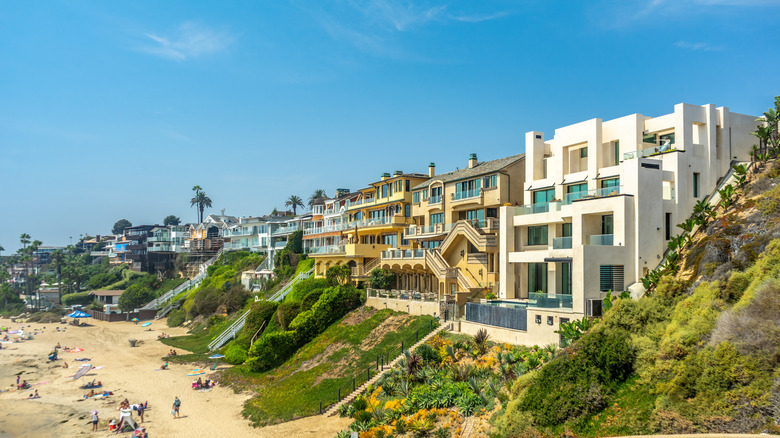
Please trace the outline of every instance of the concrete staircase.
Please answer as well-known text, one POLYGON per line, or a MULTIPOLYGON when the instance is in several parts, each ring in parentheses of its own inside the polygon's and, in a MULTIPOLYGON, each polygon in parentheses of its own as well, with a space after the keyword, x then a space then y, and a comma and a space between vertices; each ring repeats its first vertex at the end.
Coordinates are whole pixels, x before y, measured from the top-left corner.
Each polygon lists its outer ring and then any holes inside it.
MULTIPOLYGON (((373 385, 375 383, 387 372, 394 368, 404 355, 403 352, 374 376, 352 392, 346 395, 342 400, 331 406, 322 414, 326 416, 331 416, 338 415, 338 410, 340 406, 351 403, 355 398, 364 392, 369 385, 373 385)), ((443 326, 439 327, 421 339, 407 350, 412 351, 420 345, 421 345, 440 332, 446 330, 451 330, 451 323, 443 326)))

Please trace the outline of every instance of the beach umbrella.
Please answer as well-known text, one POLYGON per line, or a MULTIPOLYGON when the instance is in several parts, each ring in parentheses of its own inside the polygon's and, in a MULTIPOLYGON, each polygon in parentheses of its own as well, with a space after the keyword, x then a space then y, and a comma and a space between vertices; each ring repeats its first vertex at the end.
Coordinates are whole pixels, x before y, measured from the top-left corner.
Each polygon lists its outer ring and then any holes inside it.
POLYGON ((140 320, 138 318, 134 318, 130 321, 136 322, 140 320))
POLYGON ((80 368, 73 377, 74 380, 79 378, 87 374, 92 368, 91 364, 82 364, 80 368))
POLYGON ((92 317, 92 315, 91 315, 79 310, 77 310, 67 315, 66 316, 66 317, 79 318, 85 318, 92 317))

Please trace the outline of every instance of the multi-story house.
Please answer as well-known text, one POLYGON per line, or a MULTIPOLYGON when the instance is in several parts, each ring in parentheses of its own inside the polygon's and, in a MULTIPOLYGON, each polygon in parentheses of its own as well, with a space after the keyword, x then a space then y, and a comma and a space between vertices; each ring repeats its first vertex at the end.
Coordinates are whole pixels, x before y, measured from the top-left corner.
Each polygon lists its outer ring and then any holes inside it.
POLYGON ((267 217, 238 217, 238 223, 229 226, 223 230, 224 246, 225 250, 236 250, 266 253, 270 235, 267 217))
POLYGON ((609 292, 631 290, 636 295, 643 293, 640 279, 661 262, 669 239, 678 233, 676 226, 690 215, 696 203, 707 198, 736 160, 748 160, 754 139, 749 133, 755 130, 755 117, 730 112, 728 108, 703 105, 677 104, 672 113, 657 118, 635 114, 608 121, 594 119, 557 129, 552 139, 546 140, 541 132, 526 133, 525 188, 526 205, 501 207, 499 268, 501 305, 513 307, 528 324, 514 341, 521 343, 542 345, 559 341, 556 331, 561 323, 600 312, 601 299, 609 292))
POLYGON ((117 243, 117 259, 119 259, 121 246, 121 258, 126 262, 131 263, 131 267, 134 271, 151 273, 164 272, 169 271, 173 266, 173 260, 175 255, 171 249, 170 244, 163 241, 159 242, 155 242, 155 231, 160 232, 160 236, 167 235, 170 240, 170 231, 167 227, 163 227, 156 225, 140 225, 126 228, 123 233, 123 240, 117 243), (154 245, 160 243, 159 250, 155 250, 154 245))
POLYGON ((200 224, 194 225, 190 228, 190 237, 185 243, 186 248, 194 255, 199 256, 208 257, 212 256, 222 249, 224 241, 222 236, 225 229, 237 223, 238 219, 233 216, 210 214, 200 224))
POLYGON ((429 178, 412 188, 411 215, 414 221, 404 232, 404 239, 410 242, 413 249, 404 251, 391 249, 382 253, 381 267, 398 273, 397 289, 452 295, 459 293, 461 303, 468 299, 491 292, 498 283, 498 210, 503 204, 523 204, 524 154, 516 155, 485 162, 478 162, 476 154, 470 154, 467 167, 454 171, 436 175, 434 162, 429 164, 429 178))
POLYGON ((336 193, 336 197, 332 199, 325 199, 320 201, 312 206, 312 213, 311 220, 303 223, 304 236, 303 236, 304 252, 308 253, 312 252, 312 248, 333 247, 340 243, 342 231, 348 227, 349 219, 349 215, 347 212, 347 203, 358 200, 359 192, 352 193, 347 189, 339 188, 336 193))
POLYGON ((348 220, 345 228, 342 218, 342 229, 338 231, 338 239, 334 245, 310 247, 309 255, 315 259, 315 275, 322 278, 329 267, 343 264, 352 268, 352 279, 357 282, 365 280, 370 270, 378 266, 381 251, 391 248, 410 249, 409 242, 403 239, 403 229, 412 222, 411 214, 412 188, 428 179, 427 175, 414 173, 406 174, 397 170, 392 176, 388 173, 382 174, 381 179, 360 190, 344 204, 348 220))

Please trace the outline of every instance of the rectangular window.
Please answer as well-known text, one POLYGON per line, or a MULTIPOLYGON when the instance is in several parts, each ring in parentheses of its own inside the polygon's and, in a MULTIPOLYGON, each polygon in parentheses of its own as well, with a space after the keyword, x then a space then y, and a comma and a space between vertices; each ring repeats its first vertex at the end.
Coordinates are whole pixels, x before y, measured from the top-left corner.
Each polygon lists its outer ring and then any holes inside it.
POLYGON ((489 176, 485 176, 483 179, 483 184, 484 188, 489 188, 498 186, 497 185, 497 175, 491 175, 489 176))
POLYGON ((613 215, 609 214, 610 215, 603 215, 602 218, 602 234, 604 235, 608 235, 613 234, 613 215))
POLYGON ((408 180, 405 180, 405 191, 410 191, 410 180, 406 179, 408 180))
POLYGON ((695 198, 699 197, 699 178, 700 174, 698 173, 693 173, 693 197, 695 198))
POLYGON ((555 199, 555 189, 550 188, 550 189, 539 190, 532 192, 533 199, 533 203, 536 204, 547 203, 555 199))
POLYGON ((388 196, 392 196, 393 194, 393 186, 394 185, 390 184, 385 185, 388 187, 388 196))
POLYGON ((396 247, 397 245, 397 237, 396 233, 391 235, 383 235, 382 238, 382 244, 391 245, 392 247, 396 247))
POLYGON ((566 187, 567 194, 582 192, 586 192, 588 190, 588 186, 587 183, 580 183, 576 184, 572 184, 567 186, 566 187))
POLYGON ((437 213, 435 214, 431 214, 430 217, 430 223, 431 225, 443 223, 444 219, 444 217, 443 213, 437 213))
POLYGON ((405 206, 405 217, 410 217, 411 215, 411 205, 407 204, 405 206))
POLYGON ((601 180, 601 188, 605 189, 619 187, 620 185, 620 178, 618 177, 619 178, 615 178, 605 179, 601 180))
POLYGON ((650 143, 655 144, 656 142, 656 135, 654 134, 644 134, 643 137, 643 143, 650 143))
POLYGON ((572 235, 572 224, 570 223, 563 223, 562 226, 562 237, 571 237, 572 235))
POLYGON ((614 161, 615 165, 619 164, 620 162, 620 155, 619 140, 618 142, 617 140, 613 142, 613 149, 614 161))
POLYGON ((486 211, 486 216, 489 218, 496 218, 498 217, 496 208, 487 208, 486 211))
POLYGON ((618 292, 625 290, 624 279, 624 267, 621 265, 600 265, 600 291, 603 292, 609 291, 618 292))
POLYGON ((413 202, 415 203, 419 203, 420 201, 420 197, 421 193, 420 192, 416 192, 414 193, 413 194, 413 202))
POLYGON ((387 185, 382 185, 381 188, 381 197, 383 198, 387 197, 387 185))
POLYGON ((670 240, 671 236, 671 221, 672 223, 671 217, 672 217, 671 213, 665 213, 665 240, 670 240))
POLYGON ((547 263, 528 263, 528 289, 529 293, 547 293, 547 263))
POLYGON ((528 245, 548 245, 548 225, 543 225, 541 226, 532 226, 528 227, 528 245))
POLYGON ((424 189, 423 192, 423 196, 421 197, 425 200, 427 200, 429 198, 428 193, 428 189, 424 189))
POLYGON ((587 158, 588 156, 588 148, 586 147, 580 149, 580 158, 587 158))
POLYGON ((561 262, 561 282, 562 280, 561 289, 561 294, 572 295, 572 262, 561 262))

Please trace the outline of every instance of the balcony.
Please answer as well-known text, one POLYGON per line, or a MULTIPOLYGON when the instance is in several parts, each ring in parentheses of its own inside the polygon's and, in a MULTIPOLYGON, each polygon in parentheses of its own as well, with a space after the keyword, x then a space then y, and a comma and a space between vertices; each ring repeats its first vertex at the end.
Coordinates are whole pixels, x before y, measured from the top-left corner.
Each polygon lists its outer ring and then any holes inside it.
POLYGON ((428 199, 428 204, 431 205, 436 204, 440 204, 442 201, 442 196, 440 195, 436 195, 438 196, 430 196, 428 199))
POLYGON ((408 218, 406 218, 401 214, 397 215, 377 218, 370 219, 366 219, 355 221, 349 222, 344 229, 349 229, 357 227, 362 228, 375 226, 392 225, 405 225, 408 218))
POLYGON ((563 205, 568 205, 575 201, 601 198, 623 194, 623 186, 615 186, 613 187, 609 187, 585 191, 567 194, 563 205))
POLYGON ((347 224, 335 224, 337 225, 332 225, 320 227, 308 228, 304 230, 304 235, 311 235, 332 232, 336 232, 344 230, 348 228, 347 224))
POLYGON ((642 143, 642 149, 635 151, 631 151, 623 154, 623 159, 624 161, 637 158, 642 158, 674 151, 676 150, 674 147, 674 143, 661 145, 661 146, 656 145, 653 143, 642 143))
POLYGON ((472 189, 474 190, 469 190, 465 191, 457 192, 453 195, 452 200, 455 201, 473 198, 479 197, 481 192, 481 189, 472 189))
POLYGON ((546 308, 564 308, 571 309, 573 305, 572 295, 564 294, 529 293, 528 304, 529 307, 546 308))
POLYGON ((296 226, 289 226, 281 227, 271 233, 274 235, 290 234, 298 230, 299 230, 299 226, 295 225, 296 226))
POLYGON ((572 247, 572 238, 573 237, 570 236, 566 237, 557 237, 553 238, 553 249, 571 249, 572 247))
POLYGON ((390 250, 381 252, 383 260, 404 259, 425 259, 425 249, 410 249, 408 250, 390 250))
POLYGON ((406 239, 411 238, 432 235, 440 234, 444 234, 448 233, 452 229, 455 224, 449 223, 451 224, 435 224, 427 226, 410 226, 404 231, 404 235, 406 239))
POLYGON ((551 202, 545 203, 529 204, 521 206, 515 207, 515 215, 523 215, 554 212, 560 211, 561 203, 560 201, 553 201, 551 202))
POLYGON ((613 234, 603 234, 601 235, 593 235, 589 236, 589 245, 598 246, 613 246, 613 234))
POLYGON ((345 253, 345 245, 328 245, 326 246, 313 247, 309 249, 309 254, 338 254, 345 253))
POLYGON ((150 247, 148 248, 148 252, 172 252, 173 250, 171 245, 160 245, 158 246, 150 247))

